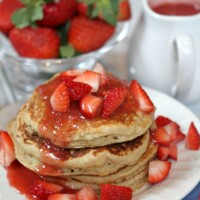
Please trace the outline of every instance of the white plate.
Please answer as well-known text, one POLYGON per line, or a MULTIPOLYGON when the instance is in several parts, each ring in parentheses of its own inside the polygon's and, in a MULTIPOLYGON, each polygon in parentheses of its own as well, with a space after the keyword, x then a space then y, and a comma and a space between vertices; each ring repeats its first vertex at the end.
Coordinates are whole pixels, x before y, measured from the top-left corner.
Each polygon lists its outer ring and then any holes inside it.
MULTIPOLYGON (((186 196, 198 183, 200 180, 200 151, 192 151, 186 150, 184 146, 184 141, 178 147, 178 161, 172 163, 172 169, 167 179, 160 183, 148 188, 134 196, 134 200, 179 200, 186 196)), ((189 125, 193 120, 198 130, 200 130, 200 123, 197 117, 187 108, 183 105, 177 101, 166 95, 157 91, 150 89, 146 89, 146 90, 157 108, 156 115, 164 115, 174 120, 180 124, 183 132, 187 132, 189 125)), ((0 171, 0 200, 24 200, 25 198, 19 194, 9 186, 6 177, 6 171, 1 166, 0 171)), ((16 113, 20 106, 20 104, 14 104, 7 107, 0 112, 0 129, 5 129, 7 121, 11 119, 16 113)))

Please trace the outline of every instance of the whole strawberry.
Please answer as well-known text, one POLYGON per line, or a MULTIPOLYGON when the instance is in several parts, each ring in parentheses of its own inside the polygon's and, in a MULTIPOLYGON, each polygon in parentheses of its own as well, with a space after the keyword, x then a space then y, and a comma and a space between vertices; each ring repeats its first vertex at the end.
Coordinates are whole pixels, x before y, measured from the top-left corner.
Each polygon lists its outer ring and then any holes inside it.
POLYGON ((14 12, 15 11, 23 6, 20 2, 19 0, 4 0, 0 1, 0 31, 4 33, 4 34, 8 34, 10 30, 14 27, 13 23, 11 21, 11 17, 14 12))
POLYGON ((116 25, 117 21, 122 21, 129 20, 131 17, 131 8, 129 0, 118 0, 110 1, 112 0, 107 0, 106 3, 103 1, 89 0, 91 1, 85 0, 80 0, 78 1, 77 10, 78 14, 83 16, 87 16, 92 18, 97 17, 104 20, 110 24, 116 25))
POLYGON ((45 28, 38 28, 26 27, 28 28, 19 29, 15 28, 10 32, 9 37, 12 44, 20 56, 24 57, 35 58, 45 58, 43 59, 52 58, 57 58, 59 53, 59 49, 60 41, 58 34, 53 29, 45 28))
POLYGON ((115 26, 110 25, 103 21, 99 19, 90 19, 86 17, 80 16, 76 16, 78 17, 74 17, 69 28, 68 36, 68 42, 73 46, 76 51, 83 53, 85 53, 96 50, 104 45, 107 40, 112 36, 115 30, 115 26))
POLYGON ((61 25, 63 24, 73 16, 75 16, 74 15, 76 11, 76 4, 77 6, 76 0, 59 0, 61 1, 56 1, 48 3, 43 6, 43 18, 37 22, 40 26, 56 26, 61 25))

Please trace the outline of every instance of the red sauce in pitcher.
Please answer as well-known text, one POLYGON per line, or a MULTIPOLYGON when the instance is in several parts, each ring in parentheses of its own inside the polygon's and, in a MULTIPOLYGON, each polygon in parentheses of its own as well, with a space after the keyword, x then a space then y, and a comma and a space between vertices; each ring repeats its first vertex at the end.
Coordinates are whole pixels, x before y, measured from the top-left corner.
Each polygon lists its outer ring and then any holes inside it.
POLYGON ((171 3, 167 2, 160 5, 153 7, 152 8, 153 11, 159 14, 164 15, 181 16, 187 16, 194 15, 200 13, 200 4, 180 3, 171 3))

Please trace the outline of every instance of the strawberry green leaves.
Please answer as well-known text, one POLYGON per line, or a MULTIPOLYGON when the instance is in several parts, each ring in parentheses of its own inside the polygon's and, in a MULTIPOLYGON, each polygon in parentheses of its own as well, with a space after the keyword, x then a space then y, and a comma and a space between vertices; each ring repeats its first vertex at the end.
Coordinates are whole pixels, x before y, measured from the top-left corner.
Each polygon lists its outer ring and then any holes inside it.
POLYGON ((36 20, 39 20, 43 18, 43 14, 42 7, 43 1, 41 0, 36 1, 28 0, 21 0, 21 2, 26 6, 14 12, 12 16, 12 19, 13 25, 14 23, 17 28, 22 28, 26 27, 30 25, 30 26, 34 26, 36 20))
POLYGON ((87 6, 87 15, 93 18, 99 17, 102 18, 108 23, 112 25, 116 25, 117 21, 116 15, 117 17, 119 10, 119 8, 120 0, 109 0, 111 1, 105 0, 78 0, 78 2, 83 3, 87 6))

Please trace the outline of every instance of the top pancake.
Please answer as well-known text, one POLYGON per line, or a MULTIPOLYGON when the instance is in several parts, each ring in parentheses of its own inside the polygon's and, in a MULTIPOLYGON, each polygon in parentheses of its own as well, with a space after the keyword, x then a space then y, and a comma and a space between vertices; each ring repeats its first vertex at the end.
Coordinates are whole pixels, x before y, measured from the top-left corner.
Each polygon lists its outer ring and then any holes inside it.
MULTIPOLYGON (((18 123, 24 123, 28 128, 29 134, 37 133, 41 137, 47 138, 55 145, 66 148, 80 148, 104 146, 110 144, 123 142, 132 140, 144 134, 149 128, 153 122, 154 113, 143 113, 138 111, 136 103, 132 96, 128 92, 123 103, 109 118, 105 119, 97 116, 95 119, 91 120, 84 117, 80 112, 78 103, 74 101, 70 106, 69 112, 64 113, 54 112, 50 104, 50 98, 55 89, 61 82, 58 74, 57 76, 40 86, 36 89, 31 97, 23 106, 18 114, 17 119, 18 123)), ((103 93, 115 87, 123 87, 128 88, 127 83, 116 78, 111 75, 108 75, 109 80, 109 84, 99 90, 95 95, 99 96, 103 96, 103 93)))

